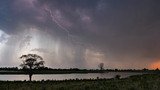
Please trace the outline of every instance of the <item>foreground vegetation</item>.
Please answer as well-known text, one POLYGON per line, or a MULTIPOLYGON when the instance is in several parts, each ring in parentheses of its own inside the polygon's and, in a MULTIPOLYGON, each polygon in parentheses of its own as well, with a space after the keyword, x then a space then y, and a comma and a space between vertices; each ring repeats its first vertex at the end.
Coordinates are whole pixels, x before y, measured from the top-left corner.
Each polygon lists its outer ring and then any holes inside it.
POLYGON ((156 74, 148 74, 146 75, 139 75, 133 76, 126 78, 120 79, 116 78, 110 79, 85 79, 81 80, 75 79, 77 80, 72 80, 54 81, 34 81, 30 82, 28 81, 0 81, 0 90, 160 90, 160 75, 156 74))

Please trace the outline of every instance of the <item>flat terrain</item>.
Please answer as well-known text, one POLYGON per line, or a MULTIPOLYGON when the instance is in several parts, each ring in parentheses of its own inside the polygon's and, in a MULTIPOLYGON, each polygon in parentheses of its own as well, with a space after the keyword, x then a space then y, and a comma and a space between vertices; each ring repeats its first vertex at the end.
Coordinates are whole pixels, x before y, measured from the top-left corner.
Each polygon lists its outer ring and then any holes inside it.
POLYGON ((110 79, 103 79, 85 80, 72 80, 54 81, 31 81, 33 82, 25 81, 0 81, 0 90, 160 90, 160 75, 158 74, 148 74, 146 75, 139 75, 133 76, 126 78, 120 79, 116 78, 110 79))

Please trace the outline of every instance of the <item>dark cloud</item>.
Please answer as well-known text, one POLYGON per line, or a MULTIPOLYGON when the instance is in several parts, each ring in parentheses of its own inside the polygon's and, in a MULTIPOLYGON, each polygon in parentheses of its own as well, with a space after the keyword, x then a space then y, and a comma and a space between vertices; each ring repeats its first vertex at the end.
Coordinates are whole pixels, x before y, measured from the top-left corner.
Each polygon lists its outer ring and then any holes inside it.
MULTIPOLYGON (((39 34, 43 37, 37 37, 40 39, 36 40, 33 38, 27 37, 22 40, 20 46, 24 44, 28 43, 32 40, 38 42, 38 47, 34 47, 33 51, 43 52, 48 52, 47 48, 47 51, 43 49, 47 45, 49 49, 52 48, 60 46, 59 51, 63 58, 62 61, 66 58, 74 61, 64 61, 69 65, 80 67, 85 67, 87 62, 85 58, 86 54, 91 56, 98 57, 99 54, 92 54, 95 53, 102 53, 103 59, 98 61, 108 64, 113 65, 108 67, 113 67, 126 68, 124 67, 133 68, 139 67, 137 68, 147 67, 147 64, 149 64, 160 58, 160 41, 159 31, 160 27, 159 25, 160 21, 160 7, 159 5, 160 1, 152 0, 136 0, 132 1, 128 0, 82 0, 44 0, 16 0, 12 1, 6 0, 0 2, 0 28, 5 32, 10 35, 17 35, 17 32, 21 32, 31 28, 36 28, 45 34, 39 34), (47 34, 43 32, 47 32, 50 36, 42 36, 47 34), (75 52, 68 56, 67 49, 69 53, 75 52), (142 65, 138 67, 139 63, 145 63, 142 65), (130 65, 131 62, 133 62, 134 66, 130 65), (59 42, 61 44, 54 44, 59 42), (88 53, 87 50, 91 50, 88 53), (46 41, 48 37, 48 42, 46 41), (53 41, 54 43, 49 43, 53 41), (51 45, 49 44, 53 44, 53 47, 51 45), (73 59, 72 54, 74 57, 73 59)), ((1 42, 3 38, 1 35, 0 40, 1 42)), ((12 39, 8 41, 13 41, 12 39)), ((54 50, 49 52, 54 52, 54 50)))

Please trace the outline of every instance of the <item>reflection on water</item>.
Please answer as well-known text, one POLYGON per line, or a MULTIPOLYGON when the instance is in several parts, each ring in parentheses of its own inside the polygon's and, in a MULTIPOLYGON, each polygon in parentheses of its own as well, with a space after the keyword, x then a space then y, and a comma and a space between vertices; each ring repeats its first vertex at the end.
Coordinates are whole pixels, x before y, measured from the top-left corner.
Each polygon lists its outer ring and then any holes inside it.
MULTIPOLYGON (((126 72, 125 72, 111 72, 107 73, 96 73, 80 74, 45 74, 33 75, 32 79, 35 80, 58 80, 73 79, 77 79, 75 78, 82 79, 91 79, 89 78, 93 79, 96 79, 97 77, 102 78, 112 78, 116 76, 117 75, 121 75, 121 78, 124 78, 129 76, 143 74, 143 73, 126 72)), ((0 80, 7 80, 11 81, 18 80, 28 80, 28 75, 0 75, 0 80)))

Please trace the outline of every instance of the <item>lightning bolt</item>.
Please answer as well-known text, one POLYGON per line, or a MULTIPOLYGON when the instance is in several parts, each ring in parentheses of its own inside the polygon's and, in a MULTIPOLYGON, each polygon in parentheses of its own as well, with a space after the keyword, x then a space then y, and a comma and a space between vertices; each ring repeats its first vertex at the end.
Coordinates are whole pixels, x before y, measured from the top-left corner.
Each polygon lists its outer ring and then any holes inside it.
POLYGON ((68 42, 71 42, 77 45, 83 45, 85 44, 80 41, 77 41, 77 39, 73 37, 75 37, 75 36, 71 34, 70 33, 68 29, 61 25, 55 17, 53 12, 47 7, 44 7, 44 9, 50 16, 53 22, 58 26, 64 31, 67 33, 67 38, 68 42))
POLYGON ((67 39, 69 40, 70 35, 71 37, 69 30, 60 24, 55 17, 52 11, 46 7, 44 7, 44 10, 49 13, 50 16, 53 22, 58 26, 64 31, 67 33, 67 39))

